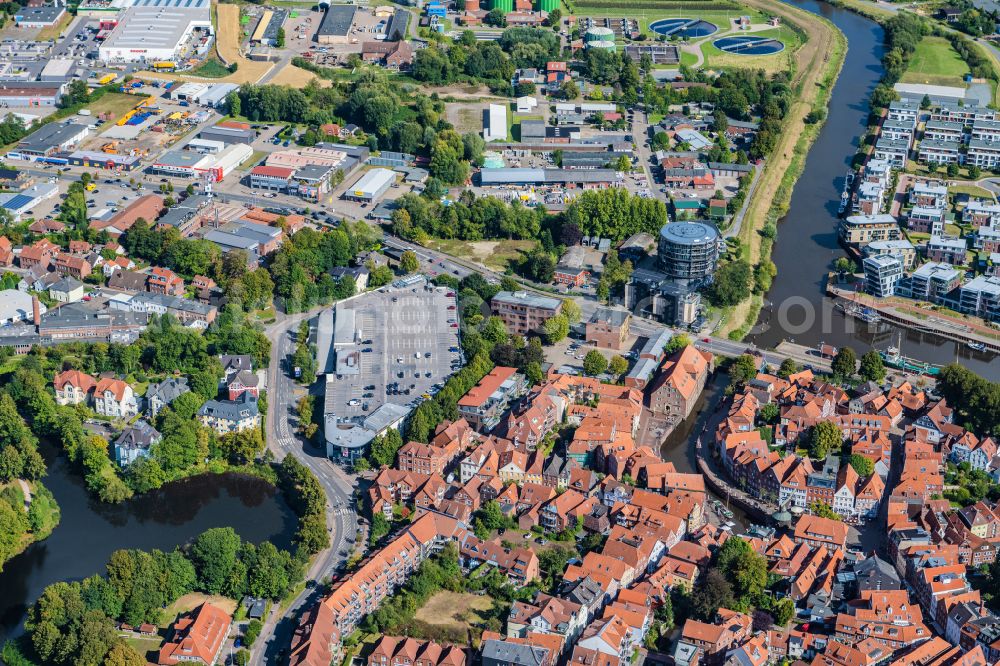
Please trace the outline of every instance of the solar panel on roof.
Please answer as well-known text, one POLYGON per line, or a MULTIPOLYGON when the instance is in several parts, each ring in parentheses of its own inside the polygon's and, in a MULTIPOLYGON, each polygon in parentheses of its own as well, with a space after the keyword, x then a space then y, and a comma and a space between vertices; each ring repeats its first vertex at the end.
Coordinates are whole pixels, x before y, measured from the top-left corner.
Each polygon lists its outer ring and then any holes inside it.
POLYGON ((23 206, 32 201, 32 197, 22 194, 17 194, 5 203, 3 207, 7 209, 14 210, 23 206))

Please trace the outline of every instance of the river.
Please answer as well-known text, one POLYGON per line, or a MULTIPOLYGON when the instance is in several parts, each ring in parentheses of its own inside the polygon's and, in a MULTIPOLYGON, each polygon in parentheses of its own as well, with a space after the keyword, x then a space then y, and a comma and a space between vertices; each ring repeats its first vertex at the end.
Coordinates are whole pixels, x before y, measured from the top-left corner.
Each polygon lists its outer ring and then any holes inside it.
POLYGON ((0 577, 0 642, 20 634, 26 610, 49 584, 60 581, 75 581, 103 571, 106 562, 113 550, 127 548, 172 550, 209 528, 231 526, 245 539, 257 543, 268 540, 280 548, 289 546, 297 519, 274 487, 257 478, 238 475, 206 475, 169 484, 158 490, 119 505, 103 504, 93 499, 85 488, 82 478, 72 470, 65 456, 58 455, 53 445, 42 445, 42 451, 49 465, 49 474, 43 481, 53 494, 61 509, 61 521, 48 539, 33 545, 5 565, 0 577))
POLYGON ((845 177, 867 123, 869 96, 882 75, 883 31, 878 24, 855 13, 815 0, 795 0, 790 3, 831 20, 847 37, 848 49, 843 69, 833 90, 826 122, 807 157, 804 171, 794 187, 788 214, 778 223, 778 234, 772 256, 778 272, 754 333, 747 339, 760 347, 772 348, 785 339, 810 346, 824 342, 837 346, 850 345, 860 354, 873 346, 883 350, 901 335, 903 354, 933 363, 944 364, 956 361, 991 380, 1000 380, 1000 364, 990 355, 973 352, 960 344, 930 335, 896 329, 869 331, 867 325, 833 310, 831 301, 824 297, 822 279, 833 261, 845 254, 837 241, 837 208, 845 177))

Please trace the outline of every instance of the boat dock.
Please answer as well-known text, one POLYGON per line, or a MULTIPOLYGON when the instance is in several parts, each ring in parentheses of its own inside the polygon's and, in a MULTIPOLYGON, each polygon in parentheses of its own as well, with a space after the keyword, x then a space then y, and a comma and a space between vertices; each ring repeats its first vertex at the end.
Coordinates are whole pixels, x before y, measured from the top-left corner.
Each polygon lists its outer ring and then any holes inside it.
POLYGON ((931 334, 1000 355, 1000 331, 975 320, 920 307, 916 301, 908 302, 896 298, 878 299, 869 295, 841 288, 827 281, 826 293, 836 300, 836 306, 847 315, 873 325, 884 324, 931 334))

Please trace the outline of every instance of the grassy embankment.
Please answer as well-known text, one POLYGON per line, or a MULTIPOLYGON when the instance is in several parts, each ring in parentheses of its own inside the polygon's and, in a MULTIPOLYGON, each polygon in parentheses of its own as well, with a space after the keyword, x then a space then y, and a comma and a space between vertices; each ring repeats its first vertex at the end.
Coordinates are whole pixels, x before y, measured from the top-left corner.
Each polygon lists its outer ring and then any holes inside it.
MULTIPOLYGON (((775 224, 787 211, 793 188, 804 167, 806 157, 821 128, 822 123, 807 124, 804 119, 812 111, 826 108, 846 54, 847 42, 843 34, 828 20, 775 0, 746 0, 750 6, 780 16, 784 23, 803 33, 805 43, 795 52, 793 82, 798 95, 784 120, 784 128, 778 143, 766 165, 758 187, 751 200, 739 235, 745 258, 753 265, 769 259, 773 242, 760 234, 767 223, 775 224)), ((753 294, 750 298, 728 310, 720 332, 736 340, 745 336, 758 317, 763 301, 762 294, 753 294)))

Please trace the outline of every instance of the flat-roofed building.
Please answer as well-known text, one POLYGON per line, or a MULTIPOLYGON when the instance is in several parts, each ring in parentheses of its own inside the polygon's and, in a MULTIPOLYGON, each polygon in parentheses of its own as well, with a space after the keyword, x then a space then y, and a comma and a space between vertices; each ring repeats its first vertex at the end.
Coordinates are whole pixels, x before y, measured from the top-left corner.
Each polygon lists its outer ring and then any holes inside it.
POLYGON ((119 16, 118 23, 99 47, 99 58, 106 62, 174 61, 181 55, 184 45, 196 32, 212 34, 212 25, 209 0, 187 0, 183 3, 169 3, 141 2, 125 9, 119 16))
POLYGON ((988 169, 995 169, 1000 163, 1000 143, 996 142, 990 142, 977 139, 972 139, 969 143, 966 156, 966 164, 988 169))
POLYGON ((960 308, 963 313, 978 316, 990 321, 1000 321, 1000 277, 992 276, 979 276, 960 287, 960 308))
POLYGON ((959 163, 961 160, 961 144, 959 140, 951 139, 925 139, 920 142, 918 150, 918 159, 925 163, 946 164, 959 163))
POLYGON ((267 166, 289 167, 296 169, 310 165, 321 166, 328 166, 337 168, 344 167, 348 159, 347 153, 341 150, 316 147, 308 147, 304 148, 276 151, 270 154, 265 162, 267 166))
POLYGON ((964 123, 951 121, 931 120, 926 123, 924 131, 924 138, 942 141, 959 141, 963 139, 965 131, 964 123))
POLYGON ((624 177, 613 169, 548 169, 526 168, 483 168, 479 173, 481 185, 485 187, 500 187, 513 185, 528 186, 536 185, 545 186, 573 186, 588 189, 600 189, 610 186, 621 186, 624 177))
POLYGON ((235 143, 248 144, 252 144, 256 139, 256 131, 250 128, 226 127, 218 125, 206 128, 199 133, 198 138, 205 140, 219 141, 227 145, 235 143))
POLYGON ((876 142, 873 154, 874 159, 887 161, 893 168, 900 169, 904 168, 907 159, 909 154, 910 142, 905 140, 893 140, 886 137, 881 137, 876 142))
POLYGON ((903 278, 903 267, 899 257, 887 254, 866 257, 863 262, 865 278, 865 288, 866 292, 880 298, 884 298, 894 294, 898 282, 903 278))
POLYGON ((957 287, 960 281, 962 273, 949 263, 929 262, 922 265, 911 274, 909 282, 909 296, 914 299, 938 302, 945 296, 957 287))
POLYGON ((508 332, 522 335, 539 330, 546 320, 561 313, 562 303, 560 299, 522 291, 511 292, 507 291, 500 291, 491 299, 491 308, 494 314, 503 320, 508 332))
POLYGON ((931 236, 926 247, 926 255, 929 260, 937 262, 942 262, 954 265, 964 265, 966 260, 967 243, 965 239, 940 236, 931 236))
POLYGON ((903 267, 907 269, 912 268, 916 258, 916 250, 910 241, 903 239, 898 240, 878 241, 869 244, 865 247, 863 252, 866 257, 882 256, 886 255, 898 257, 902 263, 903 267))
POLYGON ((840 221, 838 231, 840 239, 843 243, 862 247, 874 241, 889 240, 895 240, 902 236, 896 219, 890 215, 884 214, 877 215, 864 215, 850 216, 840 221))

